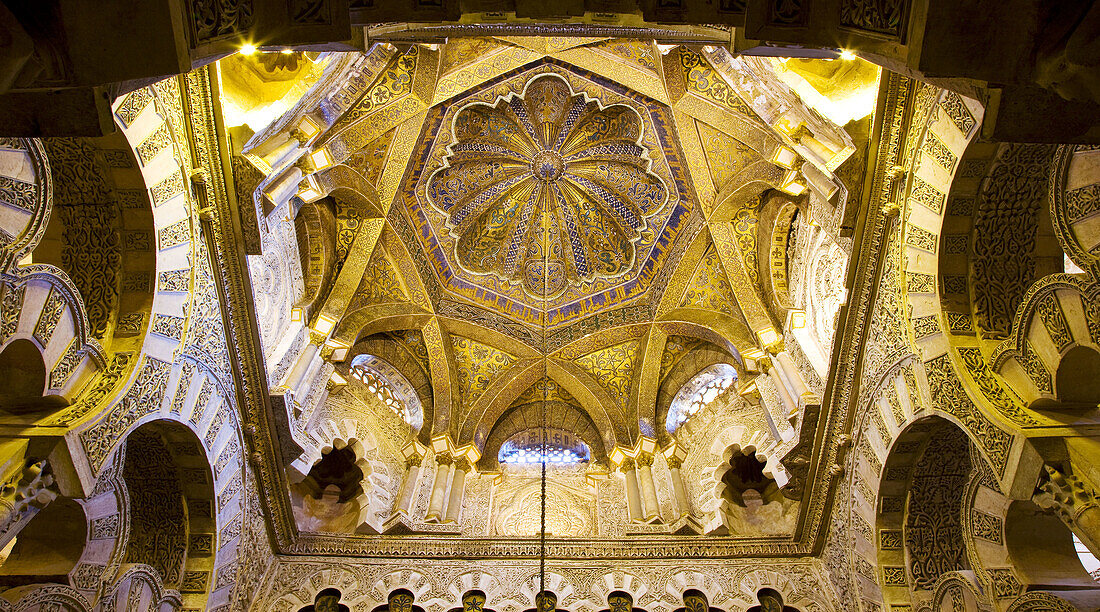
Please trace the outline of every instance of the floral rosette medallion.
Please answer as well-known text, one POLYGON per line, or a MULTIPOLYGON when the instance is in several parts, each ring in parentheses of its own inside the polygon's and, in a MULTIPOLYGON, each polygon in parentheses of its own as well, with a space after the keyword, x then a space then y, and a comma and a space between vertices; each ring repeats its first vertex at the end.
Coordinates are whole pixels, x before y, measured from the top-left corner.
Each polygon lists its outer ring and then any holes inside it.
POLYGON ((427 198, 446 218, 446 229, 455 240, 455 260, 471 274, 490 275, 521 286, 529 296, 550 298, 561 294, 569 286, 628 274, 635 262, 637 244, 651 216, 665 208, 669 190, 652 170, 647 148, 642 145, 642 120, 634 109, 620 104, 605 106, 583 94, 575 94, 567 82, 555 75, 542 75, 529 80, 522 94, 499 99, 494 106, 475 102, 456 113, 453 125, 454 136, 441 168, 430 177, 427 186, 427 198))

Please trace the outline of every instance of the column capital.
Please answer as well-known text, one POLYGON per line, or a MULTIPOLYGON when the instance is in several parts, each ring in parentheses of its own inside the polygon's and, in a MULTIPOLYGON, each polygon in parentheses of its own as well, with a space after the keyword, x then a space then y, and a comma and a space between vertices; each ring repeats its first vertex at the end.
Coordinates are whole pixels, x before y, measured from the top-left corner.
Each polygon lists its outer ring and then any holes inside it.
POLYGON ((655 454, 643 451, 639 451, 635 456, 634 461, 638 467, 648 467, 652 466, 654 459, 654 455, 655 454))
POLYGON ((1064 474, 1050 465, 1043 465, 1048 479, 1039 487, 1040 491, 1034 495, 1033 499, 1037 505, 1046 510, 1055 512, 1066 524, 1073 524, 1081 513, 1090 508, 1100 506, 1097 494, 1082 481, 1072 474, 1064 474))
POLYGON ((468 472, 471 470, 472 466, 471 462, 464 456, 461 456, 454 461, 455 470, 458 471, 468 472))
POLYGON ((670 469, 680 469, 683 464, 683 459, 677 456, 674 455, 670 456, 666 456, 666 461, 670 469))
POLYGON ((450 465, 454 463, 454 457, 448 452, 444 452, 435 454, 435 461, 437 465, 445 466, 450 465))
POLYGON ((625 473, 631 471, 635 469, 635 462, 633 457, 625 457, 621 462, 619 466, 620 471, 625 473))

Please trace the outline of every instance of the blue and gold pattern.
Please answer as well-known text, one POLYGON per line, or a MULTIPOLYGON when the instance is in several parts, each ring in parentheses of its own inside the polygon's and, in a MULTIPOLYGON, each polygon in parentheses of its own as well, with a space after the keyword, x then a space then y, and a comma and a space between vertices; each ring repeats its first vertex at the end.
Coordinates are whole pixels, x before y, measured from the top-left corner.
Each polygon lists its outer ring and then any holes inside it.
POLYGON ((427 198, 439 211, 448 215, 446 228, 455 240, 455 260, 474 275, 493 274, 507 282, 521 284, 530 296, 557 297, 568 285, 590 281, 598 276, 612 278, 628 272, 635 260, 635 244, 647 228, 648 218, 662 211, 669 196, 661 179, 649 171, 651 164, 646 147, 640 145, 642 127, 640 114, 625 105, 602 106, 599 102, 573 93, 565 80, 553 75, 539 75, 528 82, 522 95, 499 99, 493 107, 478 103, 465 107, 456 115, 453 126, 455 142, 427 185, 427 198))
POLYGON ((582 69, 546 58, 485 83, 452 101, 429 109, 423 132, 437 136, 419 141, 401 191, 407 205, 394 207, 394 214, 406 215, 442 289, 528 324, 558 327, 635 300, 647 293, 673 251, 692 210, 692 194, 669 107, 582 69), (544 294, 554 299, 548 312, 543 312, 544 294))

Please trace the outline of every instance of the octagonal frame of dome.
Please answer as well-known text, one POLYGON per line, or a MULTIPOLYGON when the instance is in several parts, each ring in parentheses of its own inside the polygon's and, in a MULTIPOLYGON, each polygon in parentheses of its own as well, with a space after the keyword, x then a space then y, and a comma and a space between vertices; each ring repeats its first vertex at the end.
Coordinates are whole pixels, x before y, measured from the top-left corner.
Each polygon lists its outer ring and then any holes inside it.
POLYGON ((665 426, 668 433, 672 434, 699 410, 733 387, 738 379, 737 369, 732 365, 725 363, 717 363, 703 369, 682 386, 673 399, 667 414, 665 426))
POLYGON ((371 390, 377 397, 407 423, 415 431, 419 431, 423 426, 424 418, 422 402, 416 390, 409 380, 393 365, 381 358, 367 353, 362 353, 352 358, 348 373, 357 380, 369 385, 370 381, 364 379, 364 374, 379 382, 382 386, 376 390, 371 390), (392 401, 387 402, 387 391, 392 401))
POLYGON ((519 284, 529 296, 551 298, 562 294, 570 283, 586 283, 599 278, 612 279, 629 274, 637 262, 636 243, 649 228, 649 219, 669 206, 671 188, 654 171, 649 149, 643 143, 646 124, 636 109, 621 103, 606 104, 582 91, 576 92, 567 80, 552 72, 531 76, 521 92, 498 96, 491 105, 477 100, 457 109, 451 120, 451 144, 447 145, 442 164, 426 181, 425 196, 433 208, 447 217, 444 226, 455 242, 454 262, 470 275, 492 275, 506 283, 519 284), (484 143, 475 140, 486 135, 485 129, 467 140, 459 134, 468 115, 484 108, 486 126, 500 113, 493 137, 510 133, 516 138, 484 143), (488 228, 469 237, 487 215, 495 218, 494 242, 509 239, 503 255, 499 246, 482 254, 483 269, 473 269, 469 258, 488 228), (538 130, 531 119, 539 107, 527 101, 530 93, 547 81, 557 84, 562 102, 554 112, 544 103, 538 130), (575 134, 609 111, 630 118, 615 129, 616 117, 604 119, 602 132, 593 130, 588 136, 589 147, 575 134), (440 199, 442 181, 467 190, 473 195, 448 205, 440 199), (458 162, 482 167, 487 186, 466 181, 458 162), (535 238, 531 216, 551 216, 557 221, 540 223, 543 235, 535 238), (573 167, 590 170, 592 177, 568 170, 573 167), (617 252, 609 234, 621 234, 617 252), (526 192, 523 198, 508 199, 519 190, 526 192), (546 250, 562 254, 551 260, 546 250), (468 161, 460 156, 466 152, 473 153, 468 161), (602 273, 596 269, 600 264, 608 268, 602 273), (590 252, 599 243, 601 250, 590 252))
POLYGON ((499 464, 523 465, 540 464, 543 458, 542 433, 546 433, 545 452, 548 465, 563 466, 589 462, 591 458, 591 451, 585 442, 568 431, 554 428, 533 427, 514 434, 503 443, 498 454, 499 464))

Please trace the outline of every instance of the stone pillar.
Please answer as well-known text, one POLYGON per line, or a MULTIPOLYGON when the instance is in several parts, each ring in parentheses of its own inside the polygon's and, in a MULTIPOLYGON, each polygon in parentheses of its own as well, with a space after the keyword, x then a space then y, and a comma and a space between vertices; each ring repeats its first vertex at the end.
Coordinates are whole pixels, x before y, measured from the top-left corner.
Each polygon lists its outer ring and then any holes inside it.
POLYGON ((420 473, 423 456, 415 454, 406 458, 406 470, 403 482, 397 496, 397 501, 394 512, 403 514, 409 516, 411 512, 413 503, 417 489, 418 480, 420 473))
POLYGON ((321 345, 324 340, 318 334, 310 333, 310 343, 306 345, 287 377, 285 386, 293 392, 298 392, 301 385, 320 350, 321 345))
POLYGON ((792 397, 784 380, 780 372, 780 368, 776 367, 771 358, 766 357, 759 360, 760 368, 765 371, 772 380, 776 388, 787 414, 797 411, 797 404, 792 397))
POLYGON ((634 459, 628 457, 623 460, 620 466, 620 470, 624 473, 626 484, 626 493, 629 519, 632 521, 641 520, 642 513, 638 482, 634 459))
POLYGON ((450 488, 449 497, 446 509, 446 520, 442 522, 458 522, 464 494, 465 481, 472 467, 469 461, 465 457, 461 457, 454 462, 452 479, 450 488))
POLYGON ((685 484, 680 469, 681 469, 683 460, 677 456, 674 455, 665 457, 669 467, 670 475, 678 509, 681 517, 691 512, 690 503, 687 493, 685 484))
POLYGON ((657 523, 661 521, 659 504, 652 472, 653 453, 639 452, 635 457, 636 470, 641 496, 642 521, 649 523, 657 523))
POLYGON ((781 351, 774 357, 780 367, 781 373, 788 382, 792 394, 795 399, 796 409, 801 401, 808 396, 814 395, 806 384, 793 360, 787 351, 781 351))
POLYGON ((429 507, 425 517, 425 522, 443 522, 446 510, 448 492, 454 460, 450 454, 436 454, 436 461, 437 466, 429 503, 429 507))

